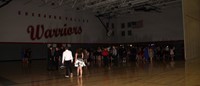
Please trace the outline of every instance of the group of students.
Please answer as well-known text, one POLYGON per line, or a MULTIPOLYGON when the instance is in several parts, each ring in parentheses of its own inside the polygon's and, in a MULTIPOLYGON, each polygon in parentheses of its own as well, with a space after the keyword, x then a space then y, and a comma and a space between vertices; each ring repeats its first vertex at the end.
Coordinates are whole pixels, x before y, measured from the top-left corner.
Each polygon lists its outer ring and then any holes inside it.
POLYGON ((166 60, 173 61, 175 56, 175 47, 173 46, 170 47, 168 46, 160 48, 162 47, 154 47, 150 46, 152 47, 138 48, 138 50, 136 56, 136 60, 139 61, 148 61, 152 62, 154 59, 157 60, 161 60, 165 61, 166 60))
POLYGON ((60 65, 61 65, 65 66, 66 72, 65 77, 73 77, 73 71, 72 73, 73 66, 77 67, 77 76, 82 77, 82 73, 83 73, 82 67, 86 66, 86 65, 83 59, 84 57, 84 56, 83 52, 81 48, 79 50, 78 48, 75 54, 75 56, 73 59, 72 51, 68 49, 68 47, 63 48, 65 49, 60 49, 60 51, 57 47, 55 50, 56 51, 53 51, 53 47, 50 47, 48 51, 48 70, 52 70, 55 65, 55 67, 57 71, 60 65), (58 63, 61 62, 60 64, 58 63))
POLYGON ((47 70, 51 70, 50 71, 54 69, 54 67, 57 71, 59 68, 61 59, 62 53, 64 50, 65 49, 59 49, 58 47, 54 48, 51 46, 48 48, 47 64, 48 64, 47 70))

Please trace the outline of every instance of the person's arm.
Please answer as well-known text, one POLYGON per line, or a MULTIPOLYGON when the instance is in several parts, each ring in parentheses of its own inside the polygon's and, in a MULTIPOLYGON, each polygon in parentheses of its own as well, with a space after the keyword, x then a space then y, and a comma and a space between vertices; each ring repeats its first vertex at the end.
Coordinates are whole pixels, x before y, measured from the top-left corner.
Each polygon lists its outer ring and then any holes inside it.
POLYGON ((77 53, 75 53, 75 63, 77 59, 77 53))
POLYGON ((72 52, 70 52, 71 54, 70 53, 71 63, 73 63, 73 59, 72 52))
POLYGON ((63 51, 62 60, 62 64, 64 64, 64 62, 65 56, 63 51))
POLYGON ((82 56, 82 60, 84 58, 84 54, 82 53, 81 52, 82 56))

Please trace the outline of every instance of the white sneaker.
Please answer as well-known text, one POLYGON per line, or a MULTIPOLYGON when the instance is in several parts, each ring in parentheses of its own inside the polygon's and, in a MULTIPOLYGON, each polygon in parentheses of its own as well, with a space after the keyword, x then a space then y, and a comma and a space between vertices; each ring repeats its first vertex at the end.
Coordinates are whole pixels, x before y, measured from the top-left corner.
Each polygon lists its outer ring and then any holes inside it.
POLYGON ((70 77, 66 75, 65 75, 66 78, 70 77))

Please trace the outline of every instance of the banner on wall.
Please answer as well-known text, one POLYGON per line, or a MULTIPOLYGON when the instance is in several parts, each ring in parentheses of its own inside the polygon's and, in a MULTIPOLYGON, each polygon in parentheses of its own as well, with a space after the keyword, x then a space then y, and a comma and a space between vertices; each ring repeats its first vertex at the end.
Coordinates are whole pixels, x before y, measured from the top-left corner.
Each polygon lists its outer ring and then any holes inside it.
POLYGON ((34 25, 29 25, 27 28, 27 33, 29 34, 30 38, 30 39, 34 41, 35 40, 39 40, 43 38, 47 39, 51 38, 55 38, 64 36, 79 35, 82 33, 82 28, 81 26, 77 27, 69 27, 53 28, 49 28, 45 29, 44 25, 40 25, 32 26, 34 25))
POLYGON ((18 1, 19 0, 14 1, 10 0, 5 0, 6 3, 1 2, 0 5, 0 14, 1 12, 0 19, 0 23, 1 29, 0 34, 0 42, 43 42, 41 43, 48 42, 69 42, 73 40, 78 40, 74 38, 73 37, 73 36, 78 37, 82 35, 84 27, 82 26, 88 23, 88 19, 87 19, 80 17, 74 17, 72 14, 66 15, 65 10, 57 11, 53 9, 47 11, 44 7, 39 7, 34 5, 33 1, 32 1, 26 4, 23 4, 27 2, 26 0, 22 0, 18 1), (8 2, 12 1, 12 3, 8 2))

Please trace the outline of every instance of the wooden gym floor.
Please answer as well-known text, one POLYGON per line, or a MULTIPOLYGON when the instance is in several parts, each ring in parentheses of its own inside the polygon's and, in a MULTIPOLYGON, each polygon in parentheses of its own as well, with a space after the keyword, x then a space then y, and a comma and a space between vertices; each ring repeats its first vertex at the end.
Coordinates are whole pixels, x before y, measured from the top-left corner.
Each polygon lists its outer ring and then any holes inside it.
POLYGON ((23 68, 20 61, 2 62, 0 62, 0 86, 200 86, 200 59, 194 59, 196 60, 185 61, 163 62, 143 63, 129 62, 125 63, 121 63, 117 66, 113 65, 109 67, 104 67, 100 65, 95 64, 84 68, 84 72, 82 78, 76 76, 76 72, 75 68, 73 69, 74 75, 72 78, 66 78, 64 77, 65 73, 65 70, 58 69, 60 70, 56 71, 47 71, 46 68, 46 64, 45 60, 33 60, 30 67, 28 68, 25 67, 23 68))

